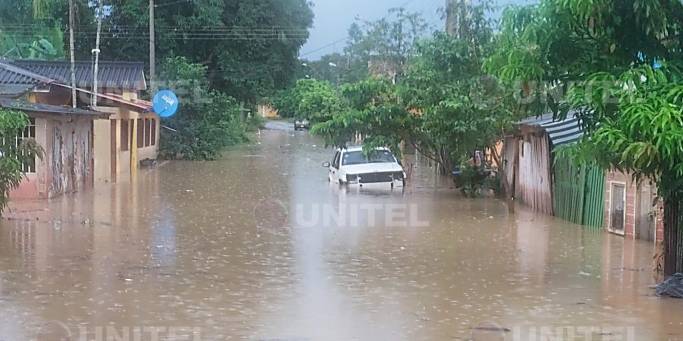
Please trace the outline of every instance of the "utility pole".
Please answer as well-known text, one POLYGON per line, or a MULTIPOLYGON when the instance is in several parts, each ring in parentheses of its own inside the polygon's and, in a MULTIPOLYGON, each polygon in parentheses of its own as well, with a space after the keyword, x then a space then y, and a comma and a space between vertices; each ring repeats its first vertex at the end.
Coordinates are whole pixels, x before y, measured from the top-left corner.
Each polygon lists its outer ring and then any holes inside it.
POLYGON ((155 68, 155 26, 154 22, 155 18, 154 11, 154 0, 149 0, 149 34, 150 38, 149 43, 149 52, 150 74, 150 86, 151 94, 153 97, 156 90, 156 86, 155 81, 156 81, 155 68))
POLYGON ((445 29, 446 33, 450 36, 454 36, 456 32, 455 16, 453 12, 455 8, 455 1, 457 0, 446 0, 445 13, 446 11, 446 25, 445 29))
POLYGON ((471 16, 470 5, 472 7, 471 0, 446 0, 446 33, 450 36, 462 39, 466 38, 469 28, 471 16))
POLYGON ((98 93, 98 70, 99 66, 100 44, 100 39, 102 23, 103 11, 103 0, 98 0, 97 20, 97 25, 96 46, 93 52, 95 55, 93 82, 93 94, 91 102, 91 107, 96 108, 97 107, 98 93))
POLYGON ((72 107, 76 109, 77 105, 76 82, 75 75, 75 58, 74 29, 75 20, 74 15, 74 4, 73 0, 69 0, 69 20, 70 42, 70 70, 72 97, 72 107))

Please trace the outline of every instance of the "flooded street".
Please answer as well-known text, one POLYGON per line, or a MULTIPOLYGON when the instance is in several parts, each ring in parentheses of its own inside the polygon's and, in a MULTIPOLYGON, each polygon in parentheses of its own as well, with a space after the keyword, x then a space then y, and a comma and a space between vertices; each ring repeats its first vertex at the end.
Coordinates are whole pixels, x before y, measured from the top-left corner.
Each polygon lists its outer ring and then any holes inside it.
POLYGON ((503 202, 495 199, 464 199, 443 180, 435 180, 430 167, 416 166, 412 171, 413 181, 404 189, 346 189, 327 182, 327 170, 320 165, 331 158, 332 151, 304 132, 264 130, 256 143, 230 150, 217 162, 169 162, 139 173, 136 185, 122 183, 42 203, 27 203, 13 212, 17 219, 1 221, 0 230, 0 341, 111 339, 133 340, 136 332, 149 341, 155 327, 160 339, 179 340, 492 340, 542 340, 542 335, 565 335, 561 340, 587 340, 583 331, 594 340, 683 340, 683 301, 655 297, 651 288, 653 244, 590 231, 552 217, 540 216, 521 207, 511 216, 503 202))

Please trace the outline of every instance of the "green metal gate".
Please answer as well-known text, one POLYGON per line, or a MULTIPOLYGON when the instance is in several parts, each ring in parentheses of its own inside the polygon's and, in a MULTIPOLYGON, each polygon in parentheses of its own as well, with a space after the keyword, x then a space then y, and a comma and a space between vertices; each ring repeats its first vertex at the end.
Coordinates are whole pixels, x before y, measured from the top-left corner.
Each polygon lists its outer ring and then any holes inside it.
POLYGON ((599 167, 583 165, 576 165, 569 157, 559 154, 555 154, 555 162, 553 168, 554 176, 553 197, 554 211, 556 216, 574 223, 586 226, 591 229, 601 229, 603 225, 604 203, 604 173, 599 167))

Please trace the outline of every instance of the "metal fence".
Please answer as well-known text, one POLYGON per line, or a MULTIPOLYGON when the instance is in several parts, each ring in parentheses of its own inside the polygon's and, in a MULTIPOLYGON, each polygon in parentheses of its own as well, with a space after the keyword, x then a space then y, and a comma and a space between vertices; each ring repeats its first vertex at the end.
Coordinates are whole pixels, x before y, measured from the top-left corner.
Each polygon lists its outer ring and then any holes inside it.
POLYGON ((604 203, 604 171, 598 167, 587 165, 578 165, 568 157, 556 153, 553 167, 554 179, 553 203, 555 215, 561 218, 597 231, 603 227, 604 203))

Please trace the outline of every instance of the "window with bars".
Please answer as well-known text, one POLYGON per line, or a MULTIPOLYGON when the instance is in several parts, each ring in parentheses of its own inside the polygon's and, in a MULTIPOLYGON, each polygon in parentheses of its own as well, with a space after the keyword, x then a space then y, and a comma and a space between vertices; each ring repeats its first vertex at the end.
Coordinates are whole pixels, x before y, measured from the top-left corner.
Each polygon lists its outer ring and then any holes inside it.
POLYGON ((152 146, 156 145, 156 136, 157 124, 157 120, 155 119, 151 119, 151 140, 151 144, 152 146))
POLYGON ((138 119, 137 122, 137 148, 141 148, 144 147, 144 123, 143 119, 138 119))
POLYGON ((153 120, 148 118, 146 118, 145 121, 145 147, 147 147, 151 145, 151 141, 152 125, 153 120))
POLYGON ((128 151, 130 146, 129 135, 129 120, 125 119, 124 119, 122 120, 121 121, 121 138, 120 136, 121 144, 121 151, 128 151))
MULTIPOLYGON (((22 132, 18 134, 15 142, 15 146, 19 146, 24 140, 36 138, 36 123, 35 118, 30 118, 29 123, 22 132)), ((22 164, 22 171, 25 173, 36 173, 36 156, 28 157, 22 164)))

